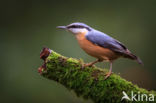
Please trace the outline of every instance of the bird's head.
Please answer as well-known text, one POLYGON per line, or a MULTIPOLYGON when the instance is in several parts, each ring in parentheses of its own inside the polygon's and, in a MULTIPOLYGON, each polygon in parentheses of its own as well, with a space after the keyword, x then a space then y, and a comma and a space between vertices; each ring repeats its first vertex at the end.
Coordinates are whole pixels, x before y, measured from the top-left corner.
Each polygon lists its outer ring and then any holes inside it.
POLYGON ((63 29, 64 29, 76 35, 79 34, 83 33, 87 33, 93 29, 87 25, 83 23, 75 22, 77 23, 73 23, 66 26, 59 26, 56 28, 63 29))

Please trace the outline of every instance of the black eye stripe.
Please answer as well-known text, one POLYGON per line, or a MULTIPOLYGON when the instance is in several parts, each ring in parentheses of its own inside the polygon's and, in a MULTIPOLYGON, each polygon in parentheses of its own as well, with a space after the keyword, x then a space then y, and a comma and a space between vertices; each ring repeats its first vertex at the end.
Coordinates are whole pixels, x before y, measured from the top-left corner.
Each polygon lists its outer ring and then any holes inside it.
POLYGON ((85 28, 85 27, 78 25, 70 25, 72 26, 68 26, 68 28, 85 28))
POLYGON ((85 28, 90 31, 92 30, 88 27, 86 27, 79 25, 72 25, 67 27, 68 29, 71 28, 85 28))

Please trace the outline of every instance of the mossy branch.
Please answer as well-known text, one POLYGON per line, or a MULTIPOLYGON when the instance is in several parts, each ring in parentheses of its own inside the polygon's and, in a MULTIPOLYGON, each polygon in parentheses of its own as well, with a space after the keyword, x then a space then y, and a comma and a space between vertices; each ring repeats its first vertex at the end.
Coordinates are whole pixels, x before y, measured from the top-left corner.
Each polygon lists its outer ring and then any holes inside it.
MULTIPOLYGON (((156 95, 156 91, 150 91, 140 88, 132 83, 127 81, 116 74, 112 74, 107 80, 103 80, 105 79, 105 75, 107 71, 106 69, 102 69, 94 66, 90 67, 82 68, 82 61, 72 58, 68 58, 61 55, 47 48, 44 48, 39 56, 44 60, 44 64, 38 69, 40 74, 44 77, 57 82, 63 85, 70 90, 73 90, 77 95, 82 97, 85 99, 90 99, 95 103, 121 103, 121 98, 123 97, 123 93, 121 92, 126 91, 127 95, 131 96, 131 92, 132 90, 134 94, 147 94, 148 97, 151 94, 153 94, 155 99, 156 95)), ((129 101, 124 99, 122 102, 126 103, 133 102, 137 102, 135 101, 129 101)), ((147 101, 141 101, 140 102, 144 103, 147 101)), ((135 97, 138 98, 138 96, 135 97)), ((146 99, 145 97, 144 100, 146 99)))

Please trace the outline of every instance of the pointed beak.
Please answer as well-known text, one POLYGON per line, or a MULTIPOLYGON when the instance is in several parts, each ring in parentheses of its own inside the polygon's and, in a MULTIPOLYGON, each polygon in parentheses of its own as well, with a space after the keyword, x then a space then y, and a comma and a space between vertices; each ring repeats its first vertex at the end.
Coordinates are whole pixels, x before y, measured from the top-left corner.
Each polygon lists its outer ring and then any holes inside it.
POLYGON ((57 28, 62 29, 67 29, 66 26, 57 26, 57 28))

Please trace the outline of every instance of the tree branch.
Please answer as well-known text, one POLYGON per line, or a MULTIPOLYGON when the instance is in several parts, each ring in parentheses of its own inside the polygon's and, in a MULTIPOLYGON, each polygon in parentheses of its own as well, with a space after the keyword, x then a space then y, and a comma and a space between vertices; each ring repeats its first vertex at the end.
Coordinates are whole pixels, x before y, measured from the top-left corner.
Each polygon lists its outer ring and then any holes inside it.
MULTIPOLYGON (((104 80, 107 70, 96 67, 95 66, 91 67, 82 68, 82 61, 72 58, 68 58, 61 55, 47 48, 44 48, 40 54, 40 58, 44 60, 44 62, 42 66, 38 68, 39 73, 44 77, 57 82, 63 85, 70 90, 73 90, 77 95, 82 97, 85 99, 91 99, 93 102, 98 103, 121 103, 121 99, 123 96, 123 90, 129 96, 131 96, 131 92, 132 90, 134 94, 138 94, 135 98, 139 99, 139 93, 141 98, 141 94, 145 94, 148 96, 148 100, 153 98, 149 94, 153 94, 155 99, 156 95, 156 91, 150 91, 140 88, 132 83, 127 81, 119 76, 120 75, 113 74, 106 80, 104 80)), ((126 103, 133 102, 125 99, 122 102, 126 103)), ((143 98, 144 101, 140 101, 144 103, 145 103, 147 98, 143 98)))

